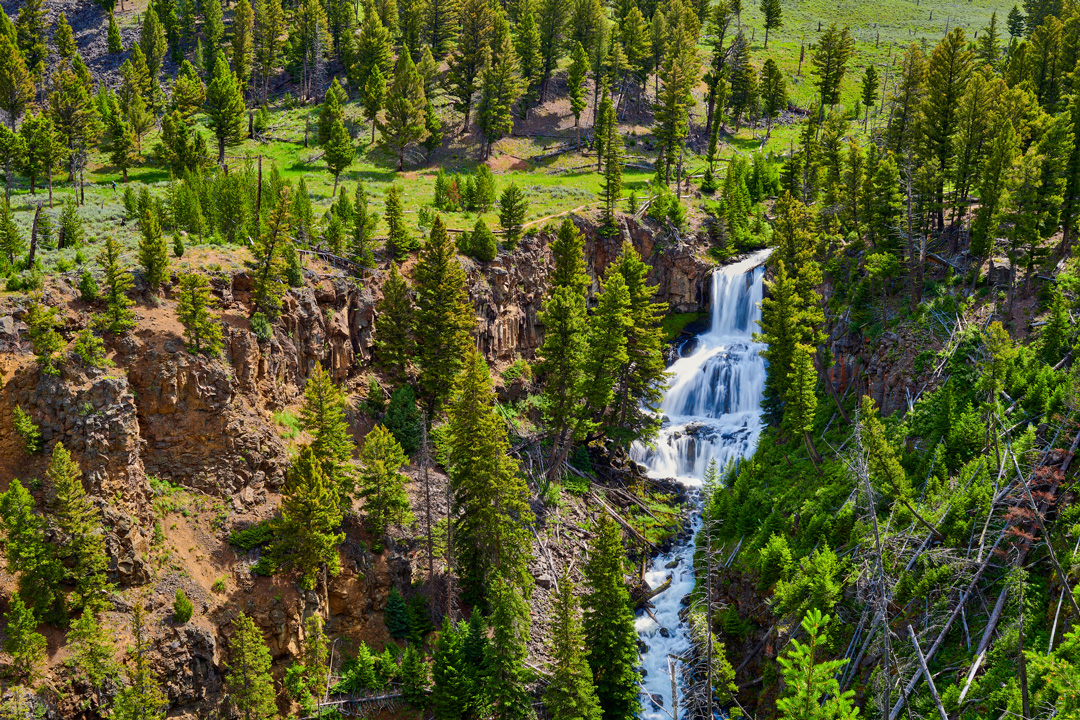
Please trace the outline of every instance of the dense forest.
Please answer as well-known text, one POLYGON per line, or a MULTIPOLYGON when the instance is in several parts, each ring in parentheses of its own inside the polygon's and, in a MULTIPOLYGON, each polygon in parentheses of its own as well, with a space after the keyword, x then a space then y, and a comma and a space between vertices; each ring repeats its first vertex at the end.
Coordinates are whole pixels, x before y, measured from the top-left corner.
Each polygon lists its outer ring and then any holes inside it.
POLYGON ((384 716, 452 720, 754 718, 1080 718, 1080 525, 1073 462, 1080 440, 1075 314, 1080 306, 1080 269, 1073 253, 1080 212, 1080 7, 1061 1, 878 4, 721 0, 156 0, 19 0, 0 8, 0 152, 6 187, 0 207, 0 524, 3 718, 243 718, 384 716), (682 361, 706 350, 728 365, 707 380, 707 411, 672 410, 682 361), (663 474, 653 459, 677 451, 705 469, 663 474), (764 360, 759 392, 737 362, 764 360), (708 429, 718 416, 742 423, 727 437, 708 429))

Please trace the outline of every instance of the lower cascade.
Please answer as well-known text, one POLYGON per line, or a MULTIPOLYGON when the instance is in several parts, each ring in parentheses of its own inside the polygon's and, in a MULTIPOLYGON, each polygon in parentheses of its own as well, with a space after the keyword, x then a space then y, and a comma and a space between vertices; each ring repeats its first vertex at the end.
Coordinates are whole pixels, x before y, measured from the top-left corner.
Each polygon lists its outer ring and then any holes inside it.
MULTIPOLYGON (((762 345, 753 341, 753 333, 758 330, 766 251, 715 271, 712 278, 712 320, 710 330, 683 345, 675 362, 669 368, 670 382, 661 407, 665 420, 652 447, 636 444, 632 449, 632 458, 647 467, 650 476, 672 478, 690 488, 700 488, 707 467, 713 459, 721 469, 753 452, 760 432, 760 405, 766 374, 765 363, 759 352, 762 345)), ((679 615, 684 597, 694 589, 693 559, 695 546, 693 537, 654 559, 644 579, 654 588, 671 579, 670 587, 652 599, 655 609, 638 617, 636 627, 643 649, 640 661, 644 670, 641 717, 651 720, 672 720, 672 681, 669 669, 678 675, 676 659, 690 648, 689 628, 679 615)), ((692 492, 693 502, 701 503, 701 494, 692 492)), ((701 522, 695 520, 694 536, 701 522)))

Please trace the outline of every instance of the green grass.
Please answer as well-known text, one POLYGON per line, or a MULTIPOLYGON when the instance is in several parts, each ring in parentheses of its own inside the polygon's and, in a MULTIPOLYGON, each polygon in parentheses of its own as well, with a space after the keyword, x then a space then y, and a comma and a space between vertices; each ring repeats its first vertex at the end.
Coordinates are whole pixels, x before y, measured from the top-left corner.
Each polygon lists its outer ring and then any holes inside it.
POLYGON ((301 430, 299 418, 291 411, 286 409, 278 412, 273 413, 273 418, 276 424, 282 428, 282 438, 290 440, 296 438, 300 433, 301 430))
POLYGON ((661 323, 666 339, 669 342, 677 338, 682 332, 687 325, 707 315, 707 313, 671 313, 664 316, 661 323))

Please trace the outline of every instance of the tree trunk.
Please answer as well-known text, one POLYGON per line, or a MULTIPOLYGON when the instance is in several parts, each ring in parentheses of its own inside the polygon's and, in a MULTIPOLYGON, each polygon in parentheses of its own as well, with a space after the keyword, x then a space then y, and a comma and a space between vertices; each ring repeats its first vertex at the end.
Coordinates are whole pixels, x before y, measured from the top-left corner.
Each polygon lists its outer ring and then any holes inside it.
POLYGON ((52 174, 52 170, 51 165, 47 170, 48 183, 49 195, 49 206, 51 210, 53 207, 53 189, 52 174))
POLYGON ((218 161, 219 165, 224 169, 225 165, 225 138, 223 135, 218 138, 218 161))

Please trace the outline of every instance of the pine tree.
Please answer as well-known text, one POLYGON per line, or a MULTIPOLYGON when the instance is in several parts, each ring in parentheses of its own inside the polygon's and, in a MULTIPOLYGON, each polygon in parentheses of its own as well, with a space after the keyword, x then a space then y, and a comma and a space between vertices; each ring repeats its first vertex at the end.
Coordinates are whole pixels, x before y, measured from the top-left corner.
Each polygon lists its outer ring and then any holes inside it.
POLYGON ((604 206, 602 232, 612 236, 618 232, 615 212, 622 193, 622 168, 623 140, 618 128, 616 111, 610 97, 605 89, 596 127, 598 143, 604 153, 601 160, 603 176, 601 187, 604 206))
POLYGON ((379 68, 375 67, 368 76, 363 95, 364 114, 371 124, 371 143, 375 143, 375 133, 378 123, 379 114, 386 102, 387 96, 387 87, 386 80, 379 68))
POLYGON ((397 185, 391 185, 386 194, 385 215, 388 228, 387 249, 392 258, 400 262, 404 261, 408 256, 409 252, 417 247, 417 241, 407 229, 403 216, 400 191, 397 185))
POLYGON ((528 210, 528 201, 523 191, 512 182, 500 195, 499 206, 500 225, 505 232, 503 244, 511 252, 516 246, 521 237, 523 226, 528 210))
POLYGON ((671 165, 678 162, 689 130, 689 111, 694 102, 692 91, 700 79, 700 62, 695 47, 697 38, 693 27, 680 23, 668 22, 668 40, 662 67, 658 71, 658 77, 664 88, 657 99, 659 104, 655 117, 657 139, 661 146, 665 182, 670 182, 671 165))
POLYGON ((34 83, 31 72, 27 67, 24 57, 15 43, 10 37, 0 34, 0 108, 6 112, 11 130, 15 130, 18 119, 32 102, 35 94, 34 83))
POLYGON ((251 80, 253 66, 254 46, 254 13, 249 0, 238 0, 235 8, 232 29, 232 57, 234 73, 239 82, 241 96, 245 95, 251 80))
POLYGON ((585 438, 600 427, 600 417, 607 409, 615 398, 614 389, 618 374, 628 361, 627 346, 627 335, 633 323, 630 313, 630 296, 625 279, 613 264, 606 273, 597 301, 596 311, 588 320, 586 338, 587 348, 582 368, 583 377, 580 386, 580 393, 584 401, 576 420, 576 437, 585 438))
POLYGON ((552 246, 555 263, 550 294, 544 303, 539 319, 545 329, 542 345, 537 352, 540 362, 538 370, 545 379, 543 391, 546 400, 544 419, 553 432, 551 472, 558 472, 554 459, 566 454, 564 448, 569 440, 581 398, 579 392, 586 350, 586 290, 589 280, 584 273, 583 240, 571 221, 567 218, 563 223, 552 246))
POLYGON ((57 20, 57 26, 53 33, 53 42, 56 47, 58 55, 62 58, 71 61, 78 52, 78 47, 74 37, 72 29, 66 17, 65 13, 61 11, 57 20))
POLYGON ((323 146, 324 156, 328 170, 334 175, 334 188, 331 196, 336 195, 339 178, 342 171, 351 164, 355 156, 355 148, 352 141, 341 120, 337 119, 333 122, 327 143, 323 146))
POLYGON ((256 0, 255 9, 254 64, 262 85, 262 99, 264 106, 268 98, 269 82, 278 64, 282 46, 281 36, 284 34, 285 24, 284 12, 280 0, 256 0))
POLYGON ((394 72, 394 79, 390 89, 383 121, 378 124, 383 144, 397 156, 399 172, 403 169, 405 149, 425 137, 426 103, 423 88, 423 82, 406 47, 399 56, 394 72))
POLYGON ((49 24, 42 0, 28 0, 20 10, 15 22, 16 35, 19 50, 25 59, 27 68, 35 75, 39 77, 44 75, 46 62, 49 52, 46 40, 49 24))
POLYGON ((329 141, 332 127, 335 121, 343 120, 344 116, 343 106, 348 98, 343 88, 338 84, 336 76, 331 82, 318 112, 317 129, 318 145, 323 146, 329 141))
POLYGON ((135 326, 135 318, 131 306, 135 303, 126 295, 134 283, 129 269, 122 264, 119 243, 110 235, 106 239, 104 248, 98 256, 98 262, 105 274, 105 287, 106 312, 103 318, 104 327, 111 333, 120 334, 135 326))
POLYGON ((367 195, 362 182, 358 182, 353 204, 353 225, 349 245, 349 254, 352 261, 362 268, 371 268, 375 265, 372 247, 375 231, 378 221, 378 214, 369 211, 368 206, 367 195))
POLYGON ((463 632, 452 624, 449 615, 445 615, 434 649, 432 670, 433 684, 431 700, 436 720, 459 720, 467 716, 470 697, 467 669, 463 660, 463 632))
POLYGON ((584 569, 589 589, 584 600, 584 626, 586 643, 590 650, 589 662, 596 684, 596 695, 604 719, 611 720, 636 716, 640 707, 637 669, 637 638, 627 590, 624 581, 623 559, 625 551, 619 529, 613 520, 604 518, 600 524, 584 569))
POLYGON ((476 222, 472 231, 468 237, 469 244, 467 250, 467 254, 474 258, 488 263, 497 257, 497 243, 494 235, 484 222, 481 216, 476 222))
POLYGON ((122 171, 123 181, 127 182, 128 169, 135 164, 136 160, 134 135, 125 115, 121 112, 114 98, 111 98, 111 110, 106 121, 106 133, 101 147, 109 154, 110 162, 122 171))
POLYGON ((98 611, 104 608, 110 586, 106 578, 108 564, 102 522, 94 505, 85 492, 81 481, 82 472, 62 443, 58 442, 54 447, 46 477, 55 492, 56 500, 55 521, 66 539, 63 549, 72 560, 71 574, 75 587, 73 608, 98 611))
POLYGON ((1007 17, 1007 27, 1011 37, 1014 38, 1022 37, 1025 33, 1025 19, 1023 14, 1015 4, 1011 9, 1007 17))
POLYGON ((47 175, 50 192, 50 207, 52 206, 51 191, 51 180, 52 172, 58 165, 64 153, 62 141, 57 135, 51 120, 46 113, 36 113, 25 117, 19 131, 26 152, 21 154, 21 161, 18 165, 21 172, 30 178, 31 192, 36 192, 36 183, 39 176, 43 174, 47 175))
POLYGON ((836 105, 840 100, 840 87, 847 69, 847 65, 854 52, 854 41, 847 27, 839 31, 834 22, 820 37, 811 60, 813 67, 812 73, 819 91, 820 100, 822 107, 836 105))
POLYGON ((469 129, 473 97, 477 90, 477 81, 489 57, 494 15, 491 5, 485 0, 463 0, 460 20, 460 28, 456 47, 449 61, 449 93, 455 100, 454 109, 464 114, 464 130, 469 129))
POLYGON ((854 720, 859 716, 858 709, 853 703, 854 691, 841 692, 837 676, 839 670, 847 663, 847 659, 817 662, 818 646, 824 642, 823 634, 829 622, 829 618, 816 609, 812 609, 801 623, 807 641, 791 640, 791 648, 785 656, 778 658, 781 674, 785 680, 786 694, 776 701, 777 709, 785 720, 809 720, 817 718, 835 720, 854 720))
POLYGON ((138 598, 132 608, 132 634, 135 641, 129 650, 130 664, 127 670, 128 684, 119 691, 114 701, 112 717, 118 720, 163 720, 169 703, 156 678, 148 656, 151 642, 147 636, 144 600, 138 598))
POLYGON ((810 434, 813 429, 814 418, 817 407, 817 398, 816 394, 817 376, 813 361, 813 348, 799 342, 795 347, 788 379, 788 391, 784 411, 784 421, 785 429, 795 435, 801 435, 812 460, 817 464, 819 457, 810 434))
POLYGON ((162 232, 156 212, 148 207, 143 213, 140 222, 139 260, 142 267, 144 279, 147 285, 152 291, 161 287, 167 279, 168 265, 168 248, 162 232))
POLYGON ((525 13, 517 18, 514 27, 514 42, 519 61, 521 78, 523 83, 523 101, 520 108, 522 118, 527 117, 528 112, 538 96, 541 77, 542 61, 540 54, 540 47, 541 41, 539 28, 531 5, 525 13))
POLYGON ((15 675, 23 680, 27 686, 33 687, 41 675, 46 659, 47 644, 44 636, 37 632, 38 621, 32 609, 26 606, 19 594, 15 593, 11 598, 8 611, 5 615, 6 627, 5 651, 12 657, 12 669, 15 675))
POLYGON ((388 278, 383 287, 383 296, 376 306, 376 327, 375 340, 377 361, 380 366, 394 377, 400 379, 406 375, 409 363, 415 352, 415 347, 412 334, 413 322, 413 309, 408 282, 399 272, 396 263, 391 262, 388 278))
POLYGON ((114 15, 110 10, 109 15, 109 21, 107 31, 107 49, 109 54, 118 54, 123 52, 122 37, 114 15))
POLYGON ((355 447, 346 414, 347 400, 344 390, 338 386, 318 362, 306 381, 304 392, 304 400, 300 413, 300 425, 313 439, 309 447, 319 462, 326 479, 334 484, 336 493, 346 507, 350 505, 353 481, 353 473, 350 464, 355 447))
POLYGON ((414 272, 416 298, 415 333, 417 344, 416 361, 419 369, 418 386, 428 410, 428 417, 432 417, 439 402, 445 398, 452 381, 461 365, 466 349, 472 344, 470 336, 475 324, 475 318, 466 287, 466 276, 456 258, 455 250, 441 218, 436 217, 431 231, 414 272))
POLYGON ((66 619, 65 601, 61 589, 66 570, 56 555, 56 551, 46 538, 46 524, 43 517, 35 513, 35 500, 16 477, 4 493, 0 494, 0 527, 3 531, 5 540, 3 547, 7 572, 17 576, 18 595, 25 600, 37 615, 48 621, 60 624, 66 619))
POLYGON ((590 651, 587 645, 574 585, 568 573, 559 580, 555 593, 551 635, 549 641, 550 662, 547 668, 551 678, 543 694, 544 705, 553 720, 601 720, 602 715, 588 661, 590 651))
POLYGON ((614 264, 614 270, 624 279, 629 298, 629 326, 626 337, 627 361, 618 371, 612 407, 606 420, 608 437, 626 442, 632 440, 651 440, 658 428, 659 408, 667 379, 664 356, 665 334, 662 328, 662 319, 667 311, 666 304, 653 301, 658 287, 646 284, 651 267, 642 260, 630 242, 626 241, 618 258, 614 264))
POLYGON ((213 73, 206 92, 206 111, 209 125, 217 141, 218 149, 218 164, 224 166, 225 148, 237 145, 243 142, 245 105, 241 85, 236 76, 230 69, 223 53, 218 53, 215 59, 213 73))
POLYGON ((577 140, 577 145, 580 149, 580 114, 587 106, 587 91, 585 85, 588 69, 588 57, 580 42, 575 44, 572 54, 571 64, 568 71, 567 83, 570 100, 571 111, 574 115, 577 140))
POLYGON ((90 93, 88 84, 70 69, 67 63, 62 62, 53 73, 50 85, 51 91, 48 98, 50 114, 56 129, 63 137, 70 152, 69 181, 74 181, 75 161, 80 157, 79 150, 85 150, 91 144, 98 131, 97 112, 90 93))
POLYGON ((147 99, 152 107, 156 108, 160 106, 161 89, 159 80, 167 47, 165 31, 154 5, 150 1, 142 17, 140 27, 140 47, 145 57, 148 71, 149 85, 149 95, 147 99))
POLYGON ((91 611, 85 611, 72 622, 71 628, 67 635, 67 641, 71 654, 68 662, 73 672, 86 681, 94 691, 98 705, 102 704, 101 692, 107 680, 115 677, 120 671, 115 659, 116 647, 109 630, 103 627, 98 616, 91 611))
POLYGON ((295 571, 299 574, 298 585, 303 590, 314 590, 320 573, 335 577, 341 570, 337 546, 344 538, 344 533, 336 532, 342 521, 341 500, 336 486, 323 472, 318 458, 310 446, 303 446, 288 473, 281 500, 281 515, 276 524, 276 537, 270 553, 270 561, 278 570, 295 571))
POLYGON ((442 124, 436 111, 434 104, 429 97, 426 103, 425 112, 425 129, 427 134, 422 143, 426 151, 427 158, 430 162, 431 155, 434 151, 442 146, 443 138, 442 124))
POLYGON ((285 248, 290 242, 286 235, 290 220, 290 197, 287 187, 282 187, 279 195, 271 209, 269 218, 251 250, 253 258, 249 265, 252 271, 252 295, 259 310, 271 318, 276 318, 280 311, 282 298, 286 289, 283 279, 285 248))
POLYGON ((230 658, 226 666, 225 684, 231 704, 244 720, 271 720, 278 716, 274 683, 271 673, 272 660, 261 630, 247 614, 241 612, 234 622, 235 630, 230 643, 230 658))
POLYGON ((471 348, 466 351, 462 370, 454 383, 454 392, 448 408, 449 452, 455 554, 464 597, 474 603, 483 599, 496 576, 523 588, 528 574, 527 564, 531 551, 531 536, 526 528, 533 523, 533 514, 527 502, 527 490, 518 470, 518 461, 509 456, 505 426, 494 407, 494 397, 489 370, 477 351, 471 348))
POLYGON ((419 709, 427 705, 429 693, 429 666, 420 651, 415 646, 410 644, 406 649, 401 662, 402 680, 401 694, 406 703, 411 707, 419 709))
POLYGON ((390 590, 384 612, 384 621, 391 636, 396 639, 403 639, 408 636, 409 628, 408 610, 405 602, 397 588, 392 586, 390 590))
POLYGON ((361 470, 358 475, 357 495, 365 501, 364 507, 367 527, 373 539, 372 546, 375 553, 382 552, 384 535, 391 524, 404 525, 411 517, 409 499, 405 489, 406 478, 399 469, 408 463, 408 459, 400 444, 384 426, 377 425, 366 437, 360 455, 361 470))
POLYGON ((528 690, 529 672, 525 664, 528 658, 529 627, 530 617, 529 607, 519 587, 502 577, 496 577, 491 588, 491 620, 492 636, 487 648, 486 671, 490 706, 494 716, 508 720, 527 720, 536 716, 532 707, 532 697, 528 690))
POLYGON ((565 30, 568 18, 570 4, 569 0, 541 0, 537 15, 539 27, 541 69, 540 76, 540 102, 545 102, 548 83, 562 56, 565 45, 565 30))
POLYGON ((491 147, 496 141, 509 134, 513 128, 513 108, 525 90, 520 75, 517 54, 512 41, 509 24, 503 12, 495 13, 491 35, 490 58, 481 71, 480 86, 480 98, 478 106, 478 125, 484 140, 482 159, 490 157, 491 147))
POLYGON ((389 76, 394 66, 392 37, 375 12, 367 12, 365 16, 352 58, 352 63, 349 69, 349 81, 352 86, 359 89, 365 89, 371 75, 377 68, 384 77, 389 76))
POLYGON ((980 205, 977 209, 971 228, 970 253, 979 259, 976 267, 981 266, 982 259, 993 251, 993 242, 997 236, 1005 208, 1009 205, 1008 188, 1008 181, 1019 154, 1018 139, 1011 122, 1007 120, 995 135, 982 175, 980 187, 980 205))
POLYGON ((782 27, 782 9, 780 0, 761 0, 760 4, 760 8, 764 21, 764 26, 766 30, 764 45, 764 49, 767 50, 770 30, 782 27))
POLYGON ((57 330, 62 324, 59 315, 59 307, 46 307, 36 299, 32 299, 27 308, 25 319, 32 348, 42 372, 47 375, 59 375, 63 359, 57 355, 66 348, 66 342, 57 330))
POLYGON ((876 104, 876 99, 879 82, 878 74, 874 65, 868 65, 864 73, 861 86, 861 100, 866 112, 866 120, 864 124, 864 128, 868 123, 870 108, 876 104))
POLYGON ((217 356, 221 351, 223 343, 221 326, 211 310, 214 304, 208 279, 199 273, 189 272, 180 276, 179 281, 177 304, 177 316, 183 327, 189 350, 194 353, 204 353, 212 357, 217 356))
POLYGON ((787 107, 787 90, 784 78, 773 58, 768 58, 762 68, 759 83, 759 92, 762 103, 762 110, 766 116, 767 130, 771 129, 774 118, 787 107))

